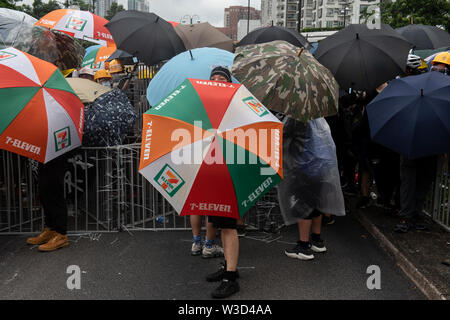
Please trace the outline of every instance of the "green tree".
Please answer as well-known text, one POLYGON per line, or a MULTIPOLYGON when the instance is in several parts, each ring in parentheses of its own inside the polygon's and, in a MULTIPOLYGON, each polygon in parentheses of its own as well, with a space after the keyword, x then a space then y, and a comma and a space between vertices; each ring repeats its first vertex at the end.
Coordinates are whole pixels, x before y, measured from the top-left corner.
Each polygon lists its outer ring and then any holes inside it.
POLYGON ((429 0, 425 1, 421 0, 398 0, 394 2, 390 1, 381 1, 380 8, 381 6, 381 14, 382 22, 390 25, 391 27, 396 28, 404 26, 412 23, 436 26, 443 26, 448 31, 450 31, 450 1, 446 0, 429 0))
POLYGON ((14 0, 0 0, 0 7, 12 9, 15 9, 15 5, 14 0))
POLYGON ((42 0, 34 0, 33 5, 32 3, 32 8, 31 12, 27 12, 26 10, 21 10, 29 14, 35 18, 38 19, 42 18, 44 15, 54 10, 61 9, 61 7, 57 1, 53 0, 51 0, 47 3, 43 3, 42 0))
POLYGON ((107 12, 107 16, 106 14, 105 19, 110 20, 114 17, 114 15, 121 11, 123 11, 125 10, 123 6, 122 5, 118 5, 117 2, 113 2, 110 7, 110 8, 107 12))
POLYGON ((67 8, 71 6, 76 6, 80 8, 80 10, 87 11, 88 11, 91 9, 91 5, 90 7, 89 2, 87 4, 85 1, 81 0, 66 0, 64 3, 64 7, 67 8))

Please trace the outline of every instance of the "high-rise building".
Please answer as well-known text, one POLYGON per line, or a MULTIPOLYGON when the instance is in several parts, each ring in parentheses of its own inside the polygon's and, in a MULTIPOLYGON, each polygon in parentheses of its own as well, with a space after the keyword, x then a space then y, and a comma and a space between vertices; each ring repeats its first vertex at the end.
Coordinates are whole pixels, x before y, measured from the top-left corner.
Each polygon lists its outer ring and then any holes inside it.
MULTIPOLYGON (((241 20, 248 20, 249 12, 248 7, 244 6, 232 6, 228 8, 225 8, 224 15, 224 25, 225 29, 229 29, 227 31, 227 35, 231 35, 233 40, 237 40, 238 22, 241 20)), ((260 20, 260 11, 250 6, 250 20, 260 20)))
POLYGON ((301 10, 300 29, 309 28, 322 28, 343 27, 345 22, 346 26, 352 23, 360 23, 361 19, 361 13, 372 4, 378 5, 380 0, 262 0, 261 7, 261 15, 262 25, 265 26, 273 24, 286 27, 293 30, 297 30, 298 20, 298 9, 300 4, 301 10))

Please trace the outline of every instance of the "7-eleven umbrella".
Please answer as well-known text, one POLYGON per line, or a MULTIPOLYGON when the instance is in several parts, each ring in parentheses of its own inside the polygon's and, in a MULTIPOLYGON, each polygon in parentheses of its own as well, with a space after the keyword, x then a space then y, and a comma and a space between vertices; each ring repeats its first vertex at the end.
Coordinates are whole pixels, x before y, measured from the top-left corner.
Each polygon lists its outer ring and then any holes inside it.
POLYGON ((140 166, 140 172, 169 202, 180 215, 208 215, 238 218, 253 206, 259 198, 282 180, 282 123, 265 108, 245 87, 240 84, 193 79, 187 79, 174 91, 157 105, 143 114, 143 127, 140 166))
POLYGON ((104 26, 109 21, 88 11, 75 10, 71 9, 59 9, 50 12, 37 21, 35 25, 41 26, 61 31, 71 35, 76 38, 87 40, 94 39, 106 41, 108 43, 114 43, 113 38, 109 31, 104 26))
POLYGON ((91 68, 92 69, 99 69, 102 67, 102 63, 106 61, 117 49, 115 46, 100 46, 102 47, 94 48, 95 49, 89 51, 84 57, 82 63, 82 67, 87 66, 91 68))
POLYGON ((0 49, 0 148, 37 160, 43 163, 47 162, 81 145, 84 117, 84 107, 57 67, 52 64, 13 48, 0 49))

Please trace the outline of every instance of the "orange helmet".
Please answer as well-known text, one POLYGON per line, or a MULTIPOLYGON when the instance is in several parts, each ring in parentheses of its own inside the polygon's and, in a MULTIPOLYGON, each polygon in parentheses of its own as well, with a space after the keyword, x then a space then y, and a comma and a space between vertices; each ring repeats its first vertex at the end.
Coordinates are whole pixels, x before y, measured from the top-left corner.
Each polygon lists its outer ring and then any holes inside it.
POLYGON ((104 78, 108 78, 112 79, 112 77, 110 73, 109 71, 108 73, 108 71, 104 69, 102 69, 98 70, 95 74, 94 79, 96 81, 99 79, 104 78))
POLYGON ((116 73, 121 72, 123 71, 123 67, 121 62, 119 60, 115 59, 109 63, 109 69, 110 73, 116 73))

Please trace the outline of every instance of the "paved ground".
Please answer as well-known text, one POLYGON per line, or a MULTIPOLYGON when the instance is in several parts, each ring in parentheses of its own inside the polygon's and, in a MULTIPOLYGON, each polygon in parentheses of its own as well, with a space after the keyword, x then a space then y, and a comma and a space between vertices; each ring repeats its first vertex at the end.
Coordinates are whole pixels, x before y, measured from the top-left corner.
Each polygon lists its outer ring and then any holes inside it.
MULTIPOLYGON (((394 226, 400 219, 376 206, 372 206, 358 212, 367 221, 377 228, 384 237, 382 242, 389 241, 398 252, 413 265, 417 272, 413 277, 417 282, 424 282, 420 279, 426 278, 427 282, 422 284, 425 290, 431 290, 436 292, 431 292, 434 299, 438 299, 437 295, 446 299, 450 299, 450 266, 445 264, 450 262, 450 233, 429 218, 425 217, 428 227, 425 231, 412 230, 407 233, 398 233, 394 232, 394 226)), ((398 263, 404 263, 402 258, 398 263)))
MULTIPOLYGON (((204 282, 205 274, 216 270, 219 259, 206 260, 189 255, 191 234, 186 231, 159 232, 141 231, 130 234, 126 232, 106 234, 70 235, 70 247, 50 253, 39 253, 37 248, 25 245, 26 236, 0 236, 0 299, 187 299, 210 299, 209 293, 218 285, 204 282), (81 269, 81 289, 70 291, 66 286, 67 275, 66 270, 69 265, 78 265, 81 269)), ((291 259, 284 255, 284 249, 295 243, 298 235, 295 226, 283 228, 280 236, 258 232, 250 232, 240 242, 241 250, 239 267, 241 291, 232 299, 297 299, 425 299, 421 292, 410 282, 378 244, 352 216, 338 218, 336 225, 326 227, 323 233, 329 251, 322 255, 317 254, 315 260, 307 262, 291 259), (366 271, 369 265, 378 265, 381 270, 381 290, 369 290, 365 284, 369 275, 366 271)))

